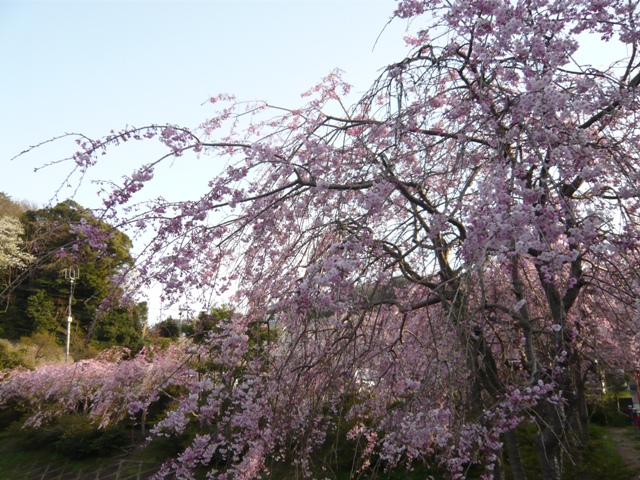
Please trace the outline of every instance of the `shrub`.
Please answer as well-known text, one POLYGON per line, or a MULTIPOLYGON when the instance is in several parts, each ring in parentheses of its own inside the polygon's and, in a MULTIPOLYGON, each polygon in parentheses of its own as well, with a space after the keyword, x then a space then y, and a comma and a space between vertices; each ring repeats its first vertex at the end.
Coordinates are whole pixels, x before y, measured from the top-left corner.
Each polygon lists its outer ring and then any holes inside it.
POLYGON ((100 429, 92 423, 91 423, 86 415, 77 414, 73 415, 68 415, 60 418, 56 425, 60 434, 54 444, 57 451, 70 458, 79 459, 88 457, 103 456, 107 456, 127 444, 128 437, 125 431, 117 426, 100 429))
POLYGON ((31 366, 25 357, 25 353, 24 349, 19 349, 15 347, 7 340, 0 341, 0 370, 13 369, 19 366, 30 368, 31 366))

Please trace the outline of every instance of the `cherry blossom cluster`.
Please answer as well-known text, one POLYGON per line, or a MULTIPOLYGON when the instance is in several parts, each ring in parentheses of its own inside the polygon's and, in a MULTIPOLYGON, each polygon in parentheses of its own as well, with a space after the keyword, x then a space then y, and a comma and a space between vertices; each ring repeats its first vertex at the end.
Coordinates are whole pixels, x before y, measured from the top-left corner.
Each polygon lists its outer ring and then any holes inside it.
POLYGON ((180 347, 172 346, 165 350, 152 351, 145 348, 132 359, 123 359, 129 352, 117 350, 104 352, 96 359, 57 365, 43 365, 32 371, 22 368, 5 373, 0 388, 0 405, 17 402, 27 407, 28 414, 24 423, 25 427, 38 428, 59 415, 81 411, 86 413, 102 427, 120 421, 126 417, 148 409, 149 405, 158 400, 161 390, 172 384, 188 385, 192 377, 189 373, 188 356, 180 347))
POLYGON ((211 298, 231 291, 238 316, 215 331, 197 353, 210 363, 156 430, 158 434, 182 432, 197 424, 202 430, 182 456, 167 463, 164 470, 187 478, 198 465, 210 465, 212 478, 258 478, 270 459, 292 462, 310 476, 314 470, 313 454, 341 420, 353 422, 351 437, 367 447, 357 453, 362 468, 377 458, 389 468, 423 460, 461 479, 470 464, 484 465, 486 474, 501 468, 503 443, 514 473, 519 470, 515 427, 522 421, 535 421, 544 455, 539 460, 544 478, 560 479, 561 453, 576 444, 569 435, 586 433, 581 401, 575 401, 595 368, 626 369, 636 366, 640 240, 638 91, 640 76, 636 55, 640 33, 636 4, 617 0, 407 0, 397 2, 395 16, 421 26, 409 39, 407 57, 387 67, 357 104, 347 109, 341 99, 350 89, 335 71, 305 94, 306 105, 296 109, 277 108, 263 102, 243 103, 228 95, 211 99, 218 111, 197 130, 164 125, 127 129, 98 140, 81 139, 77 168, 91 168, 101 154, 129 139, 157 139, 167 148, 166 156, 135 167, 131 175, 107 192, 104 213, 117 228, 147 229, 153 233, 136 266, 146 282, 162 281, 167 299, 211 298), (141 194, 160 163, 186 154, 216 156, 225 166, 202 196, 184 202, 150 201, 141 194), (608 69, 577 63, 580 34, 598 35, 603 41, 628 47, 608 69), (274 329, 274 340, 258 341, 260 329, 274 329), (616 354, 615 345, 624 345, 629 355, 616 354))

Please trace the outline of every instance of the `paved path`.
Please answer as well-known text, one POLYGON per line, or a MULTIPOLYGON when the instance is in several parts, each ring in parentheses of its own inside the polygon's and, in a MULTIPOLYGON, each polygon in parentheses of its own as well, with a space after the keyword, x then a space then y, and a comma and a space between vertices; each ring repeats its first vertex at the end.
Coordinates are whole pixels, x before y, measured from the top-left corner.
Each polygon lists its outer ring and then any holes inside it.
POLYGON ((616 451, 632 471, 637 472, 628 480, 640 480, 640 450, 638 450, 639 443, 637 439, 629 433, 635 433, 626 428, 607 428, 607 432, 610 436, 616 451))

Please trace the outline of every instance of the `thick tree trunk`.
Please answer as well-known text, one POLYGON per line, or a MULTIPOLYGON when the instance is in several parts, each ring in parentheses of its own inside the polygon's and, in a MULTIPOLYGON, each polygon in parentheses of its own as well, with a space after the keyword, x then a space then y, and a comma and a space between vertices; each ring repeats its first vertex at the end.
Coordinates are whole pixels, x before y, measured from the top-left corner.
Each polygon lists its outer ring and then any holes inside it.
POLYGON ((540 429, 537 441, 542 477, 545 480, 560 480, 562 473, 562 449, 563 427, 563 416, 561 407, 544 402, 541 406, 538 424, 540 429))
POLYGON ((567 401, 566 409, 567 413, 567 420, 573 434, 572 440, 579 445, 583 445, 587 443, 589 439, 588 422, 588 413, 583 382, 577 382, 571 386, 576 390, 564 394, 567 401))
MULTIPOLYGON (((467 358, 469 366, 474 373, 470 388, 470 412, 479 418, 485 407, 482 397, 483 390, 489 394, 490 398, 494 398, 504 392, 504 386, 499 376, 497 363, 490 347, 487 343, 481 327, 475 327, 472 335, 464 328, 461 333, 463 345, 469 345, 467 352, 467 358)), ((520 451, 515 430, 511 430, 505 434, 505 444, 502 450, 498 452, 493 474, 494 480, 500 480, 505 479, 503 450, 506 448, 512 470, 512 479, 517 480, 526 480, 526 475, 521 460, 520 451)), ((454 318, 464 317, 467 313, 466 297, 461 289, 452 296, 458 300, 454 303, 455 309, 451 309, 458 315, 454 318)), ((533 349, 529 354, 529 360, 535 367, 536 363, 533 349)))
POLYGON ((504 442, 511 467, 512 477, 513 480, 526 480, 526 476, 524 468, 522 464, 516 430, 514 429, 504 433, 504 442))
MULTIPOLYGON (((495 359, 491 350, 488 346, 481 330, 475 330, 475 338, 468 340, 473 347, 471 356, 475 361, 472 362, 475 373, 475 379, 472 385, 472 392, 476 393, 477 398, 481 398, 480 387, 489 393, 492 398, 499 394, 503 389, 498 373, 495 359)), ((521 461, 520 452, 515 429, 504 434, 505 446, 512 469, 512 476, 513 480, 526 480, 524 468, 521 461)), ((497 480, 504 478, 503 452, 499 452, 498 459, 495 466, 494 475, 494 479, 497 480)))
POLYGON ((578 369, 574 374, 574 379, 576 390, 576 408, 577 424, 576 428, 580 438, 581 443, 587 443, 589 439, 589 416, 586 395, 585 380, 581 373, 578 369))
POLYGON ((560 480, 562 471, 562 463, 560 443, 552 429, 544 426, 540 433, 537 441, 541 468, 542 478, 546 480, 560 480))
POLYGON ((496 453, 497 459, 494 465, 493 476, 493 480, 505 480, 504 459, 502 450, 496 453))

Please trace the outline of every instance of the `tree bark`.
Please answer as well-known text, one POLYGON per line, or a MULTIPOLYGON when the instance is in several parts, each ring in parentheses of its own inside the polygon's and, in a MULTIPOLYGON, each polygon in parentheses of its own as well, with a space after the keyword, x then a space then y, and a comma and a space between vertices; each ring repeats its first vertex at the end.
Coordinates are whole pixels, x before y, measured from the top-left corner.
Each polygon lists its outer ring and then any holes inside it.
POLYGON ((563 426, 563 417, 560 406, 553 405, 543 401, 540 412, 538 424, 540 429, 537 441, 542 477, 545 480, 561 480, 562 470, 562 446, 561 442, 563 426))
POLYGON ((583 444, 587 443, 589 439, 589 429, 588 431, 589 417, 586 396, 585 381, 580 369, 581 363, 578 359, 573 369, 572 382, 575 389, 575 393, 573 409, 574 410, 572 418, 570 419, 571 423, 580 443, 583 444))
POLYGON ((521 459, 516 430, 512 429, 504 434, 504 442, 511 467, 512 480, 526 480, 526 474, 521 459))
POLYGON ((503 453, 501 449, 500 451, 496 453, 497 459, 494 465, 493 476, 493 480, 505 480, 505 475, 504 462, 503 453))
POLYGON ((146 433, 146 424, 147 410, 146 408, 142 410, 141 421, 141 429, 142 435, 145 435, 146 433))

